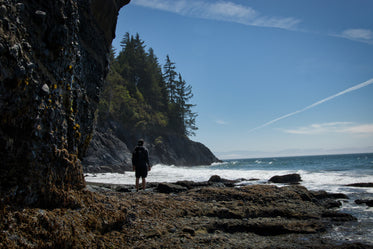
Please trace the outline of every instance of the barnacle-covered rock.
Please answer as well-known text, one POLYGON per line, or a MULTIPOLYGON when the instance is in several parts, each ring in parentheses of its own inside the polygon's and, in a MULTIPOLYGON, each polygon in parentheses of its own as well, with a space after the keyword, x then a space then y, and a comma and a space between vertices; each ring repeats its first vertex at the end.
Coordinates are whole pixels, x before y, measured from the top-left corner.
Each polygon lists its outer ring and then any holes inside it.
POLYGON ((108 71, 108 56, 111 42, 114 37, 115 26, 119 9, 130 0, 72 0, 46 1, 30 0, 20 2, 16 0, 0 0, 0 7, 0 143, 0 190, 3 201, 10 200, 29 205, 41 205, 50 206, 59 205, 65 198, 64 191, 83 188, 85 185, 82 168, 80 161, 92 136, 94 115, 98 103, 100 90, 104 83, 104 79, 108 71))

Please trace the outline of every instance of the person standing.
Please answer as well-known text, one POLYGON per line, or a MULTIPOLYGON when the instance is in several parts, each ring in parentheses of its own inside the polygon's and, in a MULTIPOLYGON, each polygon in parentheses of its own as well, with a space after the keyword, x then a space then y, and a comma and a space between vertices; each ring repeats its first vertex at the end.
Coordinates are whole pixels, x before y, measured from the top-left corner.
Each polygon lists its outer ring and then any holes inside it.
POLYGON ((136 181, 136 191, 140 190, 139 189, 139 182, 140 176, 142 179, 142 187, 144 191, 146 187, 146 178, 148 174, 149 173, 147 172, 151 170, 151 166, 149 162, 149 158, 148 151, 144 146, 144 140, 140 139, 137 144, 132 154, 132 159, 133 171, 135 171, 136 181))

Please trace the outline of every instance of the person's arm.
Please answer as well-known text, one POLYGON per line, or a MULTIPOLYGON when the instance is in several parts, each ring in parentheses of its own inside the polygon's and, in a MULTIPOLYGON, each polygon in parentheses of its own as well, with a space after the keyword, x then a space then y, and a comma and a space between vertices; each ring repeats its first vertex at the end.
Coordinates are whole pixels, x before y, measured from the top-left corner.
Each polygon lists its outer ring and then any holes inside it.
POLYGON ((151 171, 151 166, 149 160, 148 152, 149 151, 145 150, 147 152, 145 153, 146 157, 145 160, 146 158, 146 162, 148 166, 148 170, 151 171))
POLYGON ((135 163, 135 157, 134 156, 135 152, 133 152, 132 155, 132 168, 134 172, 136 168, 135 163))

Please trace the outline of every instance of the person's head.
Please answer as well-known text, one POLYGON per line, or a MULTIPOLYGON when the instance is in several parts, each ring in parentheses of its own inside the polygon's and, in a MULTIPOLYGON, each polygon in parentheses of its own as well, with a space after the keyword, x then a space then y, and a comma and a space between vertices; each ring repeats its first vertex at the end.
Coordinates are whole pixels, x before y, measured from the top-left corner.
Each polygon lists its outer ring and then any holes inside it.
POLYGON ((144 140, 142 139, 140 139, 137 144, 139 146, 143 146, 144 144, 144 140))

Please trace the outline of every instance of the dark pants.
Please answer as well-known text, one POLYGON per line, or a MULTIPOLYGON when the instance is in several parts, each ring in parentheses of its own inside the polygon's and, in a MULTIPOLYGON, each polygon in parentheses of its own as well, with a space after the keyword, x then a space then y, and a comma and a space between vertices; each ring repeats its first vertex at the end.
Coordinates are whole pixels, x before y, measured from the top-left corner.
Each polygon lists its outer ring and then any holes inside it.
POLYGON ((148 169, 147 166, 138 166, 137 165, 135 174, 136 178, 141 178, 139 177, 146 178, 148 173, 148 169))

